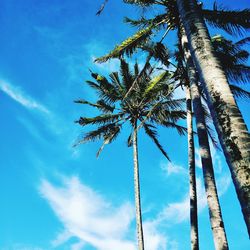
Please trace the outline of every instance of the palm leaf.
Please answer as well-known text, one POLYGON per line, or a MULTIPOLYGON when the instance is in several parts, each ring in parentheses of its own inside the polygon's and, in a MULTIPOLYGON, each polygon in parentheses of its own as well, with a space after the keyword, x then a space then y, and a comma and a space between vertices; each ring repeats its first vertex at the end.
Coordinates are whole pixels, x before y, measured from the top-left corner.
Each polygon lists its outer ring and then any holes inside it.
POLYGON ((85 134, 83 138, 78 140, 77 143, 74 144, 74 146, 91 141, 95 141, 101 139, 104 135, 109 133, 109 131, 113 130, 117 123, 112 123, 105 125, 101 126, 96 129, 89 132, 85 134))
POLYGON ((123 0, 124 3, 137 5, 142 6, 149 6, 153 4, 155 4, 155 0, 123 0))
POLYGON ((151 91, 155 88, 157 84, 160 84, 165 83, 166 79, 168 79, 170 74, 169 73, 168 71, 163 71, 165 72, 161 73, 153 78, 149 83, 147 88, 146 88, 144 93, 144 97, 150 94, 151 91))
POLYGON ((123 55, 125 54, 129 56, 131 56, 136 49, 137 48, 141 45, 147 42, 150 37, 152 34, 152 30, 155 26, 154 25, 150 25, 150 26, 144 29, 140 30, 131 37, 130 37, 124 41, 119 45, 115 47, 115 49, 105 56, 97 58, 95 61, 100 63, 105 62, 110 59, 113 58, 119 58, 123 55))
POLYGON ((159 142, 157 138, 157 132, 155 127, 149 124, 144 123, 143 126, 144 129, 146 133, 153 141, 158 148, 166 158, 170 161, 170 159, 166 152, 165 151, 162 146, 159 142))
POLYGON ((98 124, 103 124, 112 123, 116 121, 116 122, 121 120, 125 115, 124 113, 119 113, 117 114, 105 114, 98 116, 97 116, 93 118, 81 117, 80 118, 76 123, 78 123, 82 126, 85 126, 91 124, 93 125, 98 124))
POLYGON ((108 131, 108 133, 105 133, 103 137, 104 138, 104 142, 102 146, 101 146, 97 152, 96 157, 98 158, 103 149, 104 149, 105 145, 112 143, 117 137, 121 130, 121 125, 119 124, 118 126, 114 126, 113 128, 108 131))
POLYGON ((233 94, 236 98, 243 98, 250 99, 250 92, 239 87, 231 84, 229 85, 231 90, 233 94))
POLYGON ((142 29, 143 28, 145 28, 153 24, 162 23, 160 24, 164 25, 166 24, 168 19, 168 15, 164 13, 165 14, 157 15, 155 17, 148 19, 147 19, 144 17, 142 17, 138 20, 131 19, 127 17, 124 18, 124 22, 127 23, 131 24, 130 25, 138 27, 142 29))
POLYGON ((187 132, 187 128, 177 124, 174 122, 165 121, 162 123, 160 124, 165 127, 170 128, 176 129, 179 134, 180 136, 181 134, 181 136, 186 134, 187 132))
POLYGON ((228 10, 222 7, 218 7, 216 3, 215 2, 213 10, 202 10, 203 15, 206 21, 212 26, 216 28, 219 28, 224 30, 231 35, 243 35, 245 30, 250 28, 250 9, 238 10, 234 11, 228 10))
POLYGON ((114 111, 115 107, 116 106, 111 106, 108 104, 103 101, 105 100, 100 100, 96 102, 98 103, 92 103, 87 101, 83 99, 78 99, 80 100, 76 100, 73 102, 80 104, 86 104, 96 108, 104 112, 110 113, 109 112, 113 113, 112 112, 114 111))

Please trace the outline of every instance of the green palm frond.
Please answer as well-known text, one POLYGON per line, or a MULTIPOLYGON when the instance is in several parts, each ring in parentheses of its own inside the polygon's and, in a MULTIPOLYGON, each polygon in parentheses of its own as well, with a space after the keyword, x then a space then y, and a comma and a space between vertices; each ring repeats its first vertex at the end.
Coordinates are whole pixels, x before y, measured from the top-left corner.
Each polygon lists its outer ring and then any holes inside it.
POLYGON ((145 90, 143 95, 145 98, 148 94, 149 96, 151 91, 152 92, 153 89, 159 85, 166 83, 166 80, 169 78, 170 74, 168 71, 163 71, 165 72, 161 73, 153 78, 149 83, 147 88, 145 90))
POLYGON ((168 66, 169 66, 170 63, 169 58, 170 60, 170 55, 169 51, 165 46, 163 43, 159 42, 156 43, 150 42, 148 43, 147 43, 142 46, 141 47, 142 50, 147 52, 157 61, 161 62, 163 65, 168 66))
POLYGON ((212 37, 212 44, 215 50, 216 55, 224 69, 229 79, 230 80, 234 82, 243 83, 248 83, 250 79, 250 67, 246 64, 250 55, 249 52, 244 49, 243 48, 244 45, 250 42, 250 38, 247 37, 235 43, 227 39, 220 35, 219 35, 212 37))
POLYGON ((114 114, 105 114, 91 118, 84 117, 80 117, 80 119, 75 123, 79 123, 82 126, 91 125, 89 124, 93 125, 98 124, 98 125, 102 124, 106 124, 116 122, 121 120, 125 115, 125 114, 121 112, 122 113, 114 114))
POLYGON ((104 142, 102 146, 101 146, 97 152, 96 157, 98 158, 103 149, 104 149, 105 145, 112 143, 117 137, 121 131, 121 126, 119 123, 119 125, 112 127, 108 132, 103 135, 104 142))
POLYGON ((121 59, 120 62, 120 75, 122 76, 122 80, 123 86, 124 86, 126 91, 128 91, 132 84, 134 80, 134 78, 130 70, 129 65, 124 59, 121 59))
POLYGON ((156 1, 154 0, 123 0, 124 3, 137 5, 142 6, 149 6, 156 3, 156 1))
POLYGON ((102 139, 104 135, 108 134, 115 129, 116 126, 117 128, 117 123, 112 123, 105 125, 98 127, 98 128, 87 133, 85 135, 83 138, 78 140, 77 143, 74 144, 74 146, 76 146, 80 144, 92 141, 96 141, 102 139))
POLYGON ((218 7, 216 3, 215 2, 213 10, 205 10, 207 9, 202 10, 203 15, 206 21, 212 26, 216 28, 219 28, 224 30, 231 35, 240 35, 244 34, 244 31, 250 28, 250 9, 238 10, 236 10, 232 11, 222 7, 218 7))
MULTIPOLYGON (((99 99, 96 103, 89 102, 83 99, 76 100, 75 103, 85 104, 98 109, 102 113, 94 117, 81 117, 75 122, 82 126, 93 125, 96 129, 87 133, 76 145, 81 143, 103 139, 103 143, 97 153, 97 157, 106 145, 112 142, 119 134, 124 123, 128 122, 134 131, 130 135, 128 139, 128 146, 131 146, 133 133, 137 132, 140 128, 144 127, 145 131, 152 139, 163 154, 167 157, 167 155, 157 138, 157 134, 155 125, 159 124, 164 126, 164 122, 174 123, 185 117, 185 111, 177 110, 181 106, 182 100, 172 100, 173 96, 174 86, 167 83, 169 72, 165 70, 162 76, 154 79, 153 67, 150 65, 149 58, 141 70, 136 62, 132 73, 129 64, 123 59, 121 59, 120 72, 112 72, 109 76, 109 81, 103 76, 93 72, 90 73, 97 83, 88 81, 88 84, 95 90, 98 95, 99 99), (141 121, 138 127, 134 129, 134 125, 137 120, 141 121), (146 92, 147 97, 143 96, 146 92)), ((181 129, 176 128, 180 131, 181 129)))
POLYGON ((149 63, 151 57, 148 57, 145 64, 144 65, 144 66, 140 72, 140 73, 135 76, 135 78, 132 83, 130 87, 127 91, 124 97, 123 96, 123 100, 127 99, 127 98, 134 89, 134 88, 138 81, 139 83, 140 81, 140 89, 142 89, 142 85, 145 86, 145 82, 143 80, 147 74, 149 70, 150 73, 151 66, 150 61, 149 63))
POLYGON ((73 102, 80 104, 86 104, 96 108, 106 113, 113 113, 113 112, 115 108, 115 106, 112 106, 106 103, 105 102, 104 100, 100 100, 95 103, 92 103, 88 101, 81 99, 77 100, 76 100, 73 102))
POLYGON ((127 17, 124 18, 124 22, 127 23, 128 23, 133 26, 141 28, 145 28, 153 24, 161 23, 163 26, 167 24, 168 16, 168 15, 164 13, 165 14, 157 15, 155 17, 147 19, 148 18, 142 17, 137 20, 131 19, 127 17))
POLYGON ((97 83, 96 82, 93 86, 93 82, 89 81, 86 82, 90 85, 90 86, 96 90, 100 98, 108 102, 113 103, 121 98, 120 92, 119 91, 116 86, 112 84, 103 76, 96 73, 91 72, 91 76, 95 79, 97 83))
POLYGON ((156 127, 153 126, 149 124, 144 123, 143 126, 144 129, 146 133, 153 141, 158 148, 166 158, 170 161, 170 159, 168 155, 159 142, 157 138, 158 134, 157 135, 156 127))
POLYGON ((161 124, 161 125, 167 128, 171 128, 177 130, 177 131, 179 134, 180 135, 186 135, 187 133, 187 128, 177 124, 173 122, 166 121, 161 124))
POLYGON ((152 34, 152 30, 157 26, 154 25, 150 25, 150 26, 144 29, 140 30, 131 37, 130 37, 121 43, 120 45, 116 46, 114 50, 109 53, 109 54, 102 57, 96 59, 95 62, 99 62, 100 63, 105 62, 110 59, 113 58, 119 58, 123 55, 125 54, 129 56, 132 55, 135 50, 140 46, 146 43, 149 39, 152 34))
POLYGON ((150 118, 152 122, 155 122, 161 125, 165 125, 163 124, 168 121, 172 123, 176 123, 180 120, 182 119, 186 119, 186 111, 178 110, 174 111, 170 111, 165 109, 156 109, 153 114, 152 114, 150 118))

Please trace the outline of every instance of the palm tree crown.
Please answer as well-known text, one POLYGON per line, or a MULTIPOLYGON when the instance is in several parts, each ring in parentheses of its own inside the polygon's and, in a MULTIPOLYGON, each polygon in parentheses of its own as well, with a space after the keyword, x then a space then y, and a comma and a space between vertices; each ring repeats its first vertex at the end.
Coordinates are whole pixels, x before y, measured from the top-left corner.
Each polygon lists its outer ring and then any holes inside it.
MULTIPOLYGON (((110 80, 103 76, 92 72, 91 74, 95 81, 87 81, 90 87, 94 88, 98 95, 99 99, 95 104, 81 99, 74 102, 84 104, 97 108, 102 114, 92 118, 86 117, 82 117, 77 121, 81 126, 92 125, 97 125, 96 129, 85 134, 86 135, 77 142, 81 143, 103 139, 104 143, 98 152, 98 155, 106 144, 110 143, 117 137, 125 123, 129 122, 131 126, 135 129, 143 128, 148 136, 152 139, 155 144, 168 160, 169 158, 167 154, 157 139, 157 134, 156 125, 158 124, 167 127, 175 128, 182 135, 187 129, 175 123, 180 119, 185 119, 185 111, 181 109, 184 99, 177 99, 173 100, 174 86, 169 82, 170 72, 166 71, 154 76, 154 70, 148 63, 145 69, 141 75, 137 62, 134 66, 133 72, 130 71, 128 63, 122 58, 120 68, 120 76, 117 72, 113 72, 109 75, 110 80), (131 92, 130 88, 135 81, 137 83, 131 92), (140 123, 138 127, 134 125, 140 123), (127 94, 129 90, 129 96, 127 94)), ((131 145, 132 134, 130 134, 127 145, 131 145)))

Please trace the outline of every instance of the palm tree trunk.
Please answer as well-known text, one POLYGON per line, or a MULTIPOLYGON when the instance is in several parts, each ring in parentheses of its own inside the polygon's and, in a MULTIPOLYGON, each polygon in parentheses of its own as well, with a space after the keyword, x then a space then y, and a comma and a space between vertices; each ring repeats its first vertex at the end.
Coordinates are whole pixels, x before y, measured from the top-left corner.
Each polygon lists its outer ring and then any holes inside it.
POLYGON ((137 237, 138 243, 138 249, 140 250, 144 250, 143 228, 142 225, 141 205, 140 196, 140 189, 139 170, 138 153, 137 134, 137 123, 136 121, 134 125, 133 140, 133 147, 134 167, 134 178, 135 198, 136 218, 137 237))
POLYGON ((202 17, 200 9, 195 0, 177 0, 178 10, 188 38, 188 42, 192 57, 197 69, 199 77, 202 82, 208 101, 208 103, 223 151, 230 169, 232 177, 241 206, 247 228, 250 237, 250 135, 245 124, 240 111, 235 101, 231 91, 226 77, 222 67, 214 55, 214 51, 211 42, 207 28, 202 17))
POLYGON ((190 193, 190 211, 191 239, 191 250, 199 250, 199 241, 198 228, 197 207, 197 199, 196 182, 195 161, 194 143, 193 130, 192 111, 191 94, 190 87, 186 85, 186 98, 187 114, 187 118, 188 140, 188 159, 189 171, 190 193))
POLYGON ((209 144, 204 112, 201 101, 199 90, 197 84, 198 80, 191 56, 187 47, 187 38, 184 34, 181 37, 182 46, 187 67, 189 80, 191 85, 191 92, 194 110, 196 120, 196 124, 202 164, 203 175, 208 205, 211 225, 213 233, 214 239, 215 248, 218 250, 228 250, 228 245, 225 231, 220 206, 217 191, 214 174, 212 159, 209 144))

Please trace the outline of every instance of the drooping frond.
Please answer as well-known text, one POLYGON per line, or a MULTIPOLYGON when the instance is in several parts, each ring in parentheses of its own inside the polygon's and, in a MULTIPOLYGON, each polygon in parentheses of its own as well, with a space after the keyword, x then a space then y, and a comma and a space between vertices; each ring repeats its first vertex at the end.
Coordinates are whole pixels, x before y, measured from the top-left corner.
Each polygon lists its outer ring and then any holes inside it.
POLYGON ((243 98, 250 99, 250 92, 245 90, 240 87, 230 84, 230 86, 229 84, 231 90, 233 94, 236 98, 243 98))
POLYGON ((218 7, 216 3, 215 2, 213 9, 214 10, 208 10, 206 9, 202 10, 205 20, 212 26, 216 28, 219 28, 224 30, 231 35, 240 35, 244 34, 244 31, 250 28, 250 9, 238 10, 228 10, 222 7, 218 7))
POLYGON ((248 37, 241 40, 235 43, 219 35, 212 37, 211 41, 213 46, 215 50, 216 55, 220 62, 230 81, 236 82, 239 83, 248 83, 250 79, 250 67, 246 64, 250 55, 249 52, 242 48, 245 44, 249 43, 250 39, 248 37))
POLYGON ((167 100, 162 102, 161 108, 162 107, 164 109, 174 111, 178 111, 182 109, 186 101, 186 99, 184 98, 174 99, 170 98, 167 100))
POLYGON ((120 45, 116 46, 114 50, 109 53, 109 54, 102 57, 96 59, 95 62, 99 62, 100 63, 105 62, 110 59, 113 58, 119 58, 123 55, 125 54, 129 56, 131 56, 136 49, 137 48, 141 45, 146 43, 149 39, 152 34, 152 31, 155 26, 154 25, 150 25, 150 26, 144 29, 140 30, 131 37, 130 37, 121 43, 120 45))
POLYGON ((85 126, 91 124, 93 125, 98 124, 98 125, 111 123, 119 121, 119 120, 125 116, 125 114, 123 113, 120 113, 116 114, 105 114, 91 118, 84 117, 80 117, 80 119, 75 123, 79 123, 81 126, 85 126))
POLYGON ((146 7, 152 5, 153 3, 154 5, 156 1, 154 0, 123 0, 124 3, 137 5, 146 7))
POLYGON ((236 42, 235 44, 240 46, 248 44, 250 44, 250 37, 245 37, 247 38, 244 38, 236 42))
POLYGON ((127 146, 130 147, 132 146, 133 142, 133 132, 131 132, 128 137, 127 142, 127 146))
POLYGON ((155 43, 152 42, 145 44, 140 48, 144 51, 147 51, 155 60, 160 62, 161 63, 166 66, 170 66, 169 65, 170 54, 168 50, 163 43, 159 42, 155 43))
POLYGON ((106 145, 112 143, 117 137, 121 131, 121 127, 122 125, 120 124, 118 125, 117 125, 112 128, 106 133, 103 136, 104 141, 102 146, 101 146, 97 152, 96 157, 97 155, 97 159, 104 148, 105 146, 106 145))
POLYGON ((137 20, 131 19, 127 17, 124 18, 124 22, 128 23, 133 26, 141 28, 145 28, 149 26, 154 24, 161 23, 163 26, 167 24, 168 17, 167 14, 162 14, 160 15, 156 15, 155 17, 147 19, 145 17, 141 17, 141 18, 137 20))
POLYGON ((170 161, 170 159, 166 152, 163 148, 161 144, 159 142, 157 138, 158 135, 155 127, 149 124, 144 123, 143 126, 144 129, 146 133, 153 141, 158 148, 166 158, 170 161))
POLYGON ((83 138, 79 140, 78 141, 74 146, 76 146, 80 144, 92 141, 96 141, 102 139, 104 135, 109 134, 110 134, 110 131, 114 131, 117 126, 117 123, 109 123, 111 124, 104 125, 99 127, 95 130, 89 132, 85 134, 83 138))
POLYGON ((239 83, 249 83, 250 81, 250 66, 240 65, 234 65, 233 67, 229 67, 226 69, 225 70, 229 79, 232 81, 239 83))
POLYGON ((170 111, 162 108, 160 109, 156 109, 154 113, 151 115, 150 119, 151 121, 159 124, 165 126, 164 124, 167 122, 176 123, 180 120, 186 118, 186 112, 181 110, 170 111))
POLYGON ((161 124, 161 125, 167 128, 171 128, 177 130, 177 131, 181 136, 186 134, 187 132, 187 128, 177 124, 173 122, 166 121, 161 124))
POLYGON ((98 100, 96 103, 92 103, 82 99, 80 99, 73 102, 80 104, 85 104, 89 105, 93 107, 95 107, 101 111, 105 112, 106 113, 112 113, 114 111, 115 107, 116 106, 112 106, 104 102, 106 101, 102 100, 98 100))

